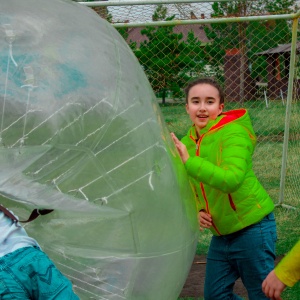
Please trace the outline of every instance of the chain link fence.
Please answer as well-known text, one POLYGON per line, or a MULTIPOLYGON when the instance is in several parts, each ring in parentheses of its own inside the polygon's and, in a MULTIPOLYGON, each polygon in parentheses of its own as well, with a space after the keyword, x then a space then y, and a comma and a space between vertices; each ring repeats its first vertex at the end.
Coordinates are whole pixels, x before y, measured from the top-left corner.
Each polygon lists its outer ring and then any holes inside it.
MULTIPOLYGON (((101 16, 113 24, 127 42, 143 68, 162 107, 170 105, 181 114, 185 114, 183 88, 193 78, 206 76, 213 77, 223 86, 225 93, 225 110, 243 107, 249 110, 258 139, 254 160, 254 170, 274 201, 281 205, 292 207, 299 205, 299 156, 300 118, 299 105, 300 85, 299 62, 300 44, 297 40, 298 22, 300 14, 296 0, 270 0, 206 1, 181 0, 165 1, 115 1, 79 2, 90 7, 101 16)), ((186 121, 186 129, 191 125, 186 121)), ((162 109, 163 113, 166 117, 166 110, 162 109)), ((168 126, 173 126, 167 122, 168 126)))

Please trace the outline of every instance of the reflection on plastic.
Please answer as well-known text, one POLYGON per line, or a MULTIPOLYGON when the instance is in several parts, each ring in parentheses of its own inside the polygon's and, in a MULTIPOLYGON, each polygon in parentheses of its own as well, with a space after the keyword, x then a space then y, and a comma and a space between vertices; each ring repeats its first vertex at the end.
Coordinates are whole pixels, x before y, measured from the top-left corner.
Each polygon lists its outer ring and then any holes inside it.
POLYGON ((0 185, 1 202, 24 219, 34 207, 54 209, 53 213, 41 217, 25 226, 28 233, 37 239, 44 250, 55 262, 58 268, 72 280, 75 290, 81 299, 142 299, 169 300, 176 299, 182 288, 192 262, 197 241, 197 225, 194 199, 183 167, 170 138, 151 87, 137 60, 123 39, 111 25, 102 19, 91 9, 70 1, 54 0, 10 0, 1 2, 0 23, 0 185))

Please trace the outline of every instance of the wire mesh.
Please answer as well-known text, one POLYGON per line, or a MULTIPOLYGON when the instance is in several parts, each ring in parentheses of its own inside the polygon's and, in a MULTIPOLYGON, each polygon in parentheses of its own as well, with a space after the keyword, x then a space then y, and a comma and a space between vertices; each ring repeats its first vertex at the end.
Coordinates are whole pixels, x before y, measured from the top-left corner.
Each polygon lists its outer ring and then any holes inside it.
MULTIPOLYGON (((191 0, 171 1, 117 1, 79 2, 91 7, 101 16, 113 24, 127 42, 144 70, 159 102, 178 107, 183 115, 185 111, 184 87, 191 79, 199 77, 213 77, 223 86, 225 93, 225 110, 244 107, 249 111, 258 140, 254 161, 254 171, 276 203, 280 194, 284 195, 285 201, 292 205, 296 205, 299 192, 299 168, 298 164, 299 134, 299 105, 298 101, 300 92, 299 79, 299 58, 300 45, 292 29, 293 20, 298 20, 298 0, 284 0, 195 1, 191 0), (291 65, 291 43, 295 44, 296 63, 291 65), (288 147, 287 160, 284 160, 284 152, 288 147), (283 144, 288 133, 288 144, 283 144), (290 116, 286 113, 290 106, 290 116), (291 104, 287 102, 289 97, 291 104)), ((187 121, 186 128, 190 125, 187 121)))

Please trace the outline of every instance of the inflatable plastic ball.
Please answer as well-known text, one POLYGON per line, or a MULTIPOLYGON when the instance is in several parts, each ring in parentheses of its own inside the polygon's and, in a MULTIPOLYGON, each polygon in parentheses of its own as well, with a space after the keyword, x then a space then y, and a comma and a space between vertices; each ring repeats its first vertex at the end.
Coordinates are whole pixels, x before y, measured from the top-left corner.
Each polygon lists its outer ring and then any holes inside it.
POLYGON ((24 226, 28 234, 34 237, 60 270, 72 281, 75 291, 81 299, 139 299, 168 300, 177 299, 184 284, 194 257, 198 236, 195 201, 186 173, 168 132, 152 89, 138 61, 124 40, 114 28, 91 9, 75 2, 59 0, 1 0, 0 26, 0 202, 16 213, 20 219, 26 219, 34 208, 54 209, 52 213, 40 217, 24 226))

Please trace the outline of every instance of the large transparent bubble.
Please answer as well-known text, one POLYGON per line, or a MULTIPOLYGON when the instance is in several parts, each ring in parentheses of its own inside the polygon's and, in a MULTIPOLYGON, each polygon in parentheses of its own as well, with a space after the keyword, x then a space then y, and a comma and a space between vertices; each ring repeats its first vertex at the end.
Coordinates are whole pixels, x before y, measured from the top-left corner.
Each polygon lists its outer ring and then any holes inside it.
POLYGON ((197 223, 194 197, 183 167, 172 143, 158 107, 155 96, 143 71, 129 47, 115 29, 107 22, 103 20, 91 9, 70 1, 54 0, 1 1, 0 20, 0 183, 1 202, 19 215, 20 219, 26 219, 33 208, 51 208, 55 211, 39 218, 25 226, 28 233, 37 239, 43 249, 55 262, 58 268, 72 280, 76 292, 81 299, 138 299, 173 300, 180 294, 193 259, 197 242, 197 223))

